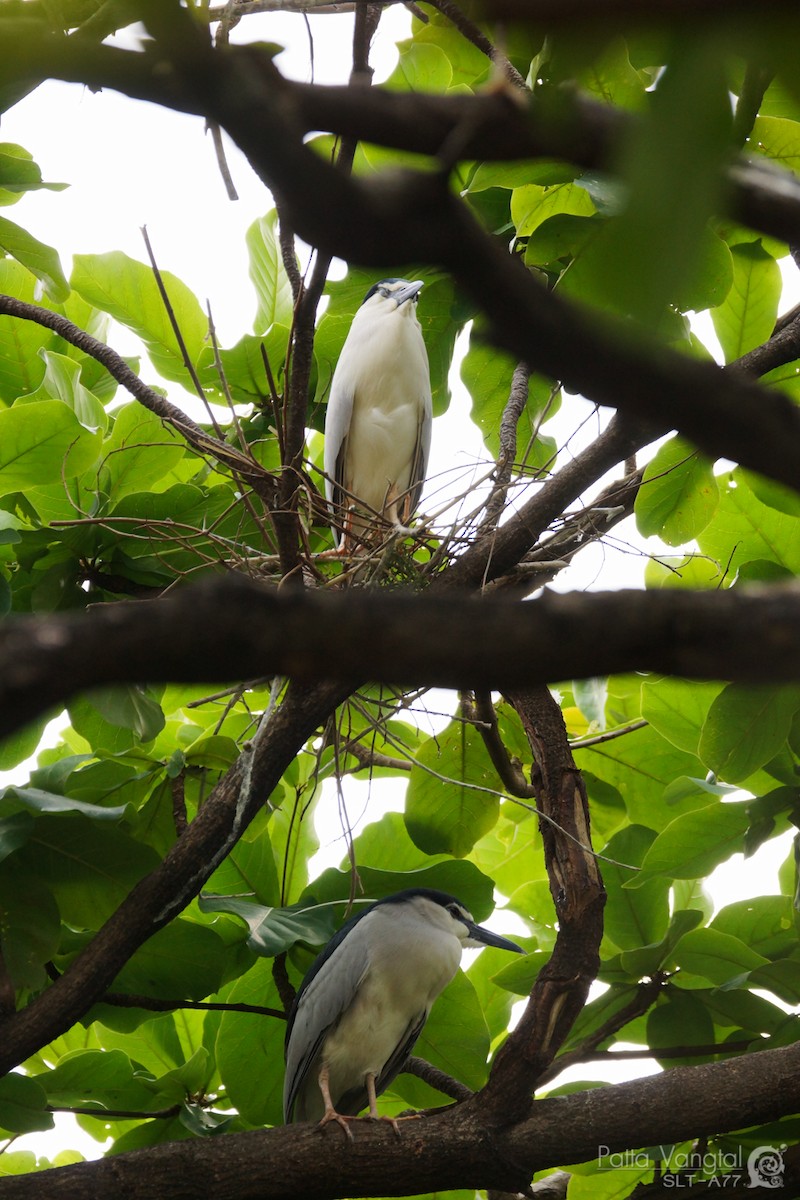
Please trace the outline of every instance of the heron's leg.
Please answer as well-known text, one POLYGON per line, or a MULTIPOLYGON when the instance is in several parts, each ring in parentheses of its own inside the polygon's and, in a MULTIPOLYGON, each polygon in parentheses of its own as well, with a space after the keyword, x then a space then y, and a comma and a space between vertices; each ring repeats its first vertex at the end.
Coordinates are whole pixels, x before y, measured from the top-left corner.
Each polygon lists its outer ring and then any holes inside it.
POLYGON ((409 505, 409 498, 407 493, 400 494, 396 484, 392 483, 388 488, 383 509, 384 517, 393 528, 395 532, 405 536, 411 535, 412 531, 406 523, 410 518, 409 505))
POLYGON ((378 1112, 377 1107, 377 1099, 375 1085, 375 1076, 372 1074, 366 1074, 365 1081, 369 1103, 369 1119, 385 1121, 391 1125, 396 1136, 400 1136, 399 1122, 404 1120, 413 1119, 419 1119, 420 1114, 416 1113, 398 1117, 381 1116, 378 1112))
POLYGON ((331 1097, 329 1082, 329 1067, 324 1063, 319 1071, 318 1082, 325 1106, 325 1111, 319 1123, 320 1128, 332 1121, 336 1121, 344 1131, 349 1140, 353 1141, 353 1136, 348 1123, 356 1118, 351 1116, 339 1114, 336 1110, 331 1097))

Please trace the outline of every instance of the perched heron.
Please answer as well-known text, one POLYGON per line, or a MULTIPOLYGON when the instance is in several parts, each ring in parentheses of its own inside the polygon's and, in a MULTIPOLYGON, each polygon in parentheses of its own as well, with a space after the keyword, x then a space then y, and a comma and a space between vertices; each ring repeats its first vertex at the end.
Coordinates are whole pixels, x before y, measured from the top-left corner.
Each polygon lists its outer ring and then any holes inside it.
POLYGON ((464 947, 494 946, 524 954, 520 946, 475 924, 466 908, 451 895, 421 887, 391 895, 376 902, 345 924, 312 964, 297 995, 288 1019, 284 1095, 285 1122, 319 1120, 322 1125, 335 1119, 351 1137, 347 1122, 368 1104, 371 1118, 378 1118, 376 1099, 401 1071, 429 1015, 432 1004, 457 971, 464 947))
POLYGON ((368 539, 370 528, 381 519, 397 529, 404 529, 417 507, 425 477, 431 437, 432 407, 428 357, 415 309, 422 282, 387 278, 372 286, 354 317, 334 372, 326 413, 324 455, 326 494, 331 511, 335 543, 341 550, 368 539))

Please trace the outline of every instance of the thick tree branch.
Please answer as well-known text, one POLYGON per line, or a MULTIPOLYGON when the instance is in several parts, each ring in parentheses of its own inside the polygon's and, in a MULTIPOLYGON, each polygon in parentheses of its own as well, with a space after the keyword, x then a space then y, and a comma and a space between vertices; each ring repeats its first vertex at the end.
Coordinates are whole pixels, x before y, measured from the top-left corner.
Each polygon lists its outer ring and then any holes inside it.
POLYGON ((566 1160, 575 1162, 595 1160, 600 1144, 612 1151, 667 1141, 676 1142, 768 1122, 800 1107, 800 1043, 789 1047, 701 1066, 677 1068, 645 1079, 536 1102, 529 1118, 502 1131, 482 1124, 472 1102, 405 1124, 398 1139, 384 1123, 358 1122, 352 1144, 334 1126, 306 1125, 153 1146, 147 1149, 43 1173, 0 1179, 0 1200, 84 1200, 88 1193, 96 1200, 152 1200, 153 1195, 169 1195, 179 1200, 280 1200, 313 1195, 316 1200, 486 1188, 515 1192, 525 1187, 533 1173, 566 1160))
POLYGON ((597 861, 592 854, 588 799, 583 781, 570 751, 562 712, 549 690, 544 686, 534 689, 509 690, 506 695, 518 713, 535 757, 531 780, 536 790, 544 855, 558 929, 553 953, 536 978, 523 1016, 494 1059, 488 1083, 475 1102, 494 1119, 522 1117, 529 1108, 534 1087, 552 1061, 584 1004, 599 967, 605 895, 597 861))
POLYGON ((329 688, 331 696, 364 680, 434 686, 511 688, 563 679, 645 670, 688 677, 761 682, 790 682, 800 677, 800 588, 797 584, 708 592, 663 590, 558 595, 547 593, 530 603, 361 592, 290 595, 232 576, 170 594, 158 600, 104 605, 86 612, 6 619, 0 631, 0 723, 6 735, 85 688, 132 681, 218 682, 279 673, 301 680, 339 680, 340 688, 329 688))

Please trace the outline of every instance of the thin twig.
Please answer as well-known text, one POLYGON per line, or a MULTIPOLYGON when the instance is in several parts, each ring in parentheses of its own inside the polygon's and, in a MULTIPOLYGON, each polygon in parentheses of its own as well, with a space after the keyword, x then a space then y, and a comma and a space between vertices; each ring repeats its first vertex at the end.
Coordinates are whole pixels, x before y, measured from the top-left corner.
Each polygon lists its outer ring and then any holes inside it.
POLYGON ((536 798, 536 791, 526 779, 519 764, 512 761, 500 734, 496 712, 489 692, 483 690, 475 692, 474 709, 467 698, 462 699, 462 707, 466 717, 472 720, 482 737, 484 744, 506 790, 513 796, 520 798, 536 798))

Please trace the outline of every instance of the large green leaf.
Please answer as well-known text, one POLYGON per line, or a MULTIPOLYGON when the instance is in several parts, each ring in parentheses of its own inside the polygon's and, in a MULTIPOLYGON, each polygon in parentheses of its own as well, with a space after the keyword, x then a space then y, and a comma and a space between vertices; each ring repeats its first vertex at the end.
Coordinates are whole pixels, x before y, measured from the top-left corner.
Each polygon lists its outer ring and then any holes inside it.
POLYGON ((199 1000, 217 991, 222 981, 226 963, 227 950, 224 943, 214 930, 185 919, 177 919, 148 939, 128 961, 114 982, 112 990, 157 997, 199 1000))
POLYGON ((629 887, 640 887, 651 875, 665 875, 670 878, 690 879, 704 877, 717 865, 742 848, 742 840, 749 821, 747 805, 742 803, 717 803, 677 816, 659 835, 648 850, 642 862, 642 874, 628 882, 629 887))
POLYGON ((113 498, 118 499, 131 492, 144 491, 164 477, 183 458, 185 447, 179 437, 155 415, 133 401, 116 410, 113 429, 104 446, 105 464, 103 473, 107 472, 108 488, 113 498))
POLYGON ((733 262, 733 281, 729 292, 723 303, 712 310, 712 320, 727 362, 732 362, 750 350, 768 340, 774 327, 782 284, 780 271, 773 257, 764 250, 760 242, 744 242, 731 247, 733 262))
POLYGON ((96 1105, 99 1114, 104 1109, 124 1109, 144 1112, 164 1106, 164 1097, 160 1096, 154 1081, 143 1078, 141 1071, 136 1071, 130 1059, 119 1050, 91 1050, 75 1051, 64 1056, 52 1070, 43 1072, 33 1078, 46 1092, 48 1103, 60 1108, 77 1106, 96 1105))
MULTIPOLYGON (((120 252, 114 251, 103 255, 75 255, 71 285, 88 302, 133 330, 144 342, 156 369, 165 379, 188 383, 187 370, 164 302, 159 291, 152 269, 120 252)), ((208 319, 192 292, 173 274, 162 270, 160 274, 177 324, 187 351, 190 363, 196 364, 203 349, 208 330, 208 319)))
POLYGON ((711 928, 690 930, 681 940, 675 952, 676 963, 681 970, 681 979, 683 986, 706 986, 706 980, 717 986, 726 985, 744 976, 750 971, 767 965, 767 959, 736 937, 711 928), (689 976, 696 977, 690 981, 689 976))
POLYGON ((53 1128, 53 1116, 46 1111, 47 1097, 42 1087, 34 1080, 13 1072, 0 1078, 0 1129, 15 1135, 53 1128))
POLYGON ((277 233, 277 212, 273 209, 263 217, 259 218, 251 224, 245 236, 249 254, 250 276, 255 286, 258 300, 258 308, 253 330, 258 334, 266 333, 274 324, 290 326, 292 321, 293 307, 292 291, 283 264, 277 233))
MULTIPOLYGON (((443 891, 456 897, 464 904, 478 922, 484 920, 494 909, 492 880, 469 861, 447 859, 425 869, 395 872, 359 866, 359 878, 366 898, 374 900, 411 888, 425 887, 443 891)), ((303 898, 321 904, 334 900, 349 900, 351 893, 351 872, 329 869, 306 888, 303 898)))
MULTIPOLYGON (((650 1012, 647 1019, 647 1039, 657 1061, 659 1048, 672 1049, 679 1047, 706 1046, 715 1042, 714 1024, 711 1015, 702 1000, 696 994, 673 987, 664 995, 650 1012)), ((683 1059, 672 1056, 665 1061, 670 1065, 691 1064, 698 1059, 690 1053, 683 1059)))
MULTIPOLYGON (((285 1022, 273 1017, 231 1011, 223 1013, 216 1042, 217 1064, 230 1101, 246 1120, 255 1126, 282 1124, 283 1053, 286 1030, 285 1022)), ((271 964, 261 959, 251 970, 225 991, 225 998, 229 1003, 259 1005, 278 1009, 282 1007, 272 975, 271 964)))
POLYGON ((741 684, 729 684, 713 701, 703 728, 698 751, 701 758, 720 778, 733 783, 745 780, 774 756, 788 737, 795 714, 800 708, 800 689, 793 687, 748 686, 741 684))
POLYGON ((646 537, 656 535, 673 547, 681 545, 695 538, 708 524, 717 508, 718 490, 711 463, 699 454, 681 438, 675 437, 664 443, 647 465, 635 503, 635 511, 638 530, 646 537))
POLYGON ((800 122, 779 117, 760 115, 755 119, 750 140, 751 147, 782 166, 796 173, 800 173, 800 122))
POLYGON ((54 248, 40 241, 18 225, 6 218, 0 217, 0 248, 23 265, 40 280, 51 299, 56 302, 64 301, 69 294, 70 288, 64 275, 58 253, 54 248))
MULTIPOLYGON (((489 452, 496 458, 500 453, 499 434, 502 416, 509 397, 515 365, 513 358, 499 351, 488 343, 484 334, 473 326, 469 349, 461 364, 461 377, 472 397, 471 418, 480 429, 489 452)), ((554 459, 556 451, 554 439, 542 435, 539 426, 557 412, 561 403, 560 392, 552 383, 534 374, 529 380, 527 401, 516 426, 517 450, 515 462, 532 469, 541 467, 554 459)))
POLYGON ((701 683, 668 677, 656 678, 650 676, 642 685, 642 715, 659 733, 677 747, 692 754, 697 753, 701 732, 711 704, 721 690, 721 685, 701 683))
POLYGON ((0 206, 10 205, 19 201, 26 191, 45 189, 53 191, 63 190, 68 184, 44 182, 39 168, 28 151, 17 144, 2 142, 0 146, 0 206))
POLYGON ((287 909, 264 906, 238 897, 205 895, 199 901, 201 911, 209 913, 218 912, 227 913, 240 918, 248 925, 247 946, 257 954, 270 957, 286 952, 298 943, 320 947, 330 940, 336 930, 338 903, 331 906, 318 905, 287 909))
POLYGON ((499 814, 499 797, 490 791, 497 787, 497 777, 479 733, 472 724, 454 723, 435 739, 431 739, 421 748, 411 773, 405 808, 406 827, 413 841, 428 854, 448 853, 460 858, 466 855, 480 838, 493 827, 499 814))
POLYGON ((752 491, 743 472, 736 470, 728 475, 719 478, 720 494, 719 506, 710 523, 698 536, 697 541, 702 552, 716 561, 718 578, 731 582, 747 563, 762 561, 773 563, 792 574, 800 574, 800 519, 763 504, 752 491))
POLYGON ((649 945, 658 941, 666 931, 669 918, 669 880, 661 878, 650 878, 639 887, 633 889, 622 886, 628 881, 636 877, 636 870, 627 869, 640 867, 656 837, 654 831, 638 825, 631 825, 617 833, 603 849, 603 877, 608 896, 604 916, 604 929, 606 934, 617 947, 622 950, 649 945))
POLYGON ((69 406, 59 400, 48 400, 36 405, 20 405, 0 412, 0 495, 22 490, 45 480, 56 482, 63 478, 71 478, 83 472, 96 461, 100 448, 101 435, 91 434, 82 426, 69 406))
POLYGON ((32 403, 50 399, 62 400, 71 408, 82 425, 93 432, 99 429, 104 433, 109 422, 101 400, 85 387, 81 380, 82 368, 80 363, 71 358, 53 351, 41 350, 41 354, 46 364, 45 376, 38 388, 21 399, 18 403, 32 403))
MULTIPOLYGON (((60 935, 59 911, 44 872, 40 876, 23 857, 24 851, 4 859, 0 871, 0 929, 2 933, 3 958, 10 980, 16 989, 40 989, 46 982, 45 964, 52 959, 58 948, 60 935)), ((27 843, 33 831, 28 830, 27 843)))
POLYGON ((159 864, 159 857, 148 847, 109 824, 90 820, 76 813, 40 817, 30 841, 18 854, 50 882, 64 920, 75 928, 97 929, 126 898, 134 884, 159 864))

